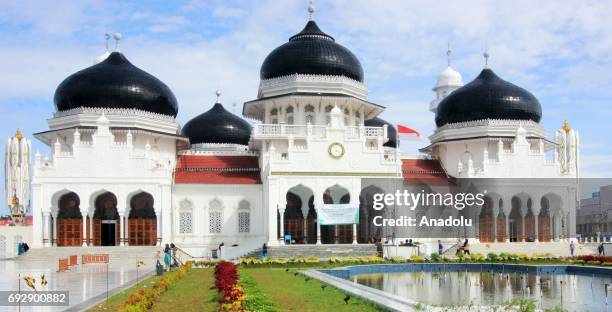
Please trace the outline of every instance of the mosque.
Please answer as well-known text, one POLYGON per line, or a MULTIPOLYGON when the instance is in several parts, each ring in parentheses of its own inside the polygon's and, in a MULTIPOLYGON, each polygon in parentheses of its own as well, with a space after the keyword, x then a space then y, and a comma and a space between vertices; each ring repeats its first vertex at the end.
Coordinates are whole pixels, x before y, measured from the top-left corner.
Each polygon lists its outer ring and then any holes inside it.
MULTIPOLYGON (((35 153, 30 193, 20 190, 21 202, 31 202, 33 236, 32 247, 89 246, 129 246, 174 243, 196 255, 205 255, 221 244, 235 247, 237 256, 267 244, 271 246, 283 245, 287 236, 293 244, 364 244, 372 237, 389 236, 389 230, 373 227, 372 220, 379 212, 371 208, 371 194, 380 188, 366 181, 392 181, 411 184, 467 178, 485 182, 500 178, 510 180, 488 190, 486 202, 475 210, 427 212, 434 213, 473 214, 478 220, 473 235, 479 242, 559 241, 575 236, 576 191, 565 182, 578 177, 579 134, 567 124, 550 136, 540 123, 543 109, 534 94, 499 77, 488 65, 470 82, 464 85, 461 75, 451 67, 450 61, 434 85, 435 98, 430 105, 437 127, 418 158, 404 156, 399 149, 396 127, 378 117, 386 108, 369 99, 364 70, 357 56, 321 29, 312 17, 315 8, 310 6, 311 17, 304 28, 270 53, 261 64, 259 89, 254 99, 244 103, 241 117, 230 112, 222 105, 219 91, 211 108, 181 126, 176 119, 180 103, 166 84, 131 63, 119 50, 100 56, 96 64, 68 76, 57 88, 54 95, 55 111, 48 121, 48 130, 33 135, 51 148, 51 157, 35 153), (527 181, 537 178, 554 179, 556 184, 543 188, 527 181)), ((410 230, 395 229, 394 237, 414 237, 410 230)), ((8 150, 20 144, 9 141, 8 150)))

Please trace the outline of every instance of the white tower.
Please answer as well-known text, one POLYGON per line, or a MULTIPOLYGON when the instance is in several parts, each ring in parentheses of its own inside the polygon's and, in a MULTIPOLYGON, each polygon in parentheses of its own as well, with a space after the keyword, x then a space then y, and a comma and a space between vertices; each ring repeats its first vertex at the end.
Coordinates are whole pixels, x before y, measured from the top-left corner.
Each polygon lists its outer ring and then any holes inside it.
POLYGON ((31 141, 23 137, 22 132, 18 129, 14 136, 7 140, 5 156, 5 192, 6 206, 11 210, 12 214, 20 213, 28 213, 30 208, 30 168, 31 146, 31 141))
POLYGON ((447 66, 438 76, 436 85, 432 89, 436 94, 436 98, 430 102, 430 112, 436 113, 438 104, 448 95, 455 90, 463 86, 462 75, 451 67, 451 53, 450 44, 447 53, 447 66))

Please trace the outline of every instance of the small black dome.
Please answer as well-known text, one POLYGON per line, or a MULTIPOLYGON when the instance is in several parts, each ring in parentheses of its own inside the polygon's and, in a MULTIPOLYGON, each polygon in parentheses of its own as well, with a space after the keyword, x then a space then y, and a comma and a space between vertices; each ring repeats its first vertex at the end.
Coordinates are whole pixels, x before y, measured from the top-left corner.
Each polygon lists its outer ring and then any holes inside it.
POLYGON ((227 111, 221 103, 216 103, 211 109, 204 113, 197 116, 186 123, 182 130, 183 135, 189 138, 191 144, 209 143, 226 144, 235 144, 248 145, 252 127, 247 121, 227 111))
POLYGON ((291 37, 288 42, 275 49, 266 57, 261 68, 260 75, 260 79, 266 79, 279 77, 294 74, 336 75, 343 76, 362 82, 364 78, 362 66, 356 56, 346 48, 336 43, 333 38, 321 31, 315 22, 311 20, 306 25, 304 29, 299 33, 291 37))
POLYGON ((448 123, 454 123, 487 119, 532 120, 536 122, 540 121, 542 116, 540 103, 535 96, 526 90, 500 78, 490 69, 484 68, 476 79, 462 87, 454 91, 440 102, 438 106, 435 120, 438 128, 448 123))
POLYGON ((384 142, 383 146, 395 148, 397 147, 397 133, 395 128, 393 125, 382 119, 377 117, 375 117, 371 119, 365 120, 364 125, 367 127, 383 127, 385 124, 388 125, 387 132, 389 140, 385 143, 384 142))
POLYGON ((57 110, 62 111, 80 107, 101 108, 132 108, 167 115, 176 116, 178 112, 177 100, 171 90, 160 80, 131 64, 123 54, 118 52, 112 52, 104 61, 73 74, 65 79, 58 87, 55 92, 54 101, 57 110))

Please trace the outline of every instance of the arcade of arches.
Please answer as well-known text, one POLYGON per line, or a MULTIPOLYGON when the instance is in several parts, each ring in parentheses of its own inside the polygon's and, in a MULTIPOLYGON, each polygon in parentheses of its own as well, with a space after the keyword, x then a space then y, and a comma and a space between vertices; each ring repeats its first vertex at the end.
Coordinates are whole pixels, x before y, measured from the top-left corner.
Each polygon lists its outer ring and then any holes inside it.
POLYGON ((154 245, 159 241, 158 232, 158 222, 154 207, 153 195, 145 192, 139 192, 130 197, 129 204, 129 212, 126 225, 126 218, 117 211, 117 198, 112 192, 103 192, 96 195, 94 201, 93 213, 83 213, 80 207, 81 201, 78 195, 73 192, 67 192, 59 197, 56 216, 52 218, 52 234, 50 240, 52 244, 59 246, 114 246, 127 244, 132 245, 154 245))
POLYGON ((513 196, 510 201, 509 207, 505 207, 503 199, 499 198, 485 197, 485 203, 482 207, 479 213, 478 232, 480 242, 547 242, 553 240, 558 240, 561 236, 563 220, 560 199, 555 195, 550 194, 542 197, 539 201, 539 207, 535 206, 532 198, 522 195, 513 196), (552 201, 556 203, 556 206, 551 205, 552 201))

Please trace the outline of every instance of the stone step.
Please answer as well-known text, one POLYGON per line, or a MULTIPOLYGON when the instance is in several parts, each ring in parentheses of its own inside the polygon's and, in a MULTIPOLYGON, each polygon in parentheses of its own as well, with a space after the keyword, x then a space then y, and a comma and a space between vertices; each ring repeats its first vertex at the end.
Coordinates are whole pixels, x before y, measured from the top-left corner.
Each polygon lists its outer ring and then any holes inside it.
POLYGON ((138 259, 142 259, 146 260, 154 258, 157 251, 162 249, 162 247, 156 246, 119 246, 117 247, 54 247, 35 249, 31 249, 26 253, 16 258, 15 260, 22 263, 45 262, 57 262, 59 259, 66 258, 72 255, 77 255, 79 263, 82 254, 108 254, 110 262, 130 261, 138 259))
MULTIPOLYGON (((327 259, 333 257, 358 256, 370 256, 376 254, 376 247, 372 244, 363 244, 359 245, 345 244, 328 244, 323 245, 295 245, 273 246, 268 247, 268 258, 283 258, 306 257, 314 257, 323 259, 327 259)), ((260 248, 248 253, 244 257, 261 258, 261 248, 260 248)))

